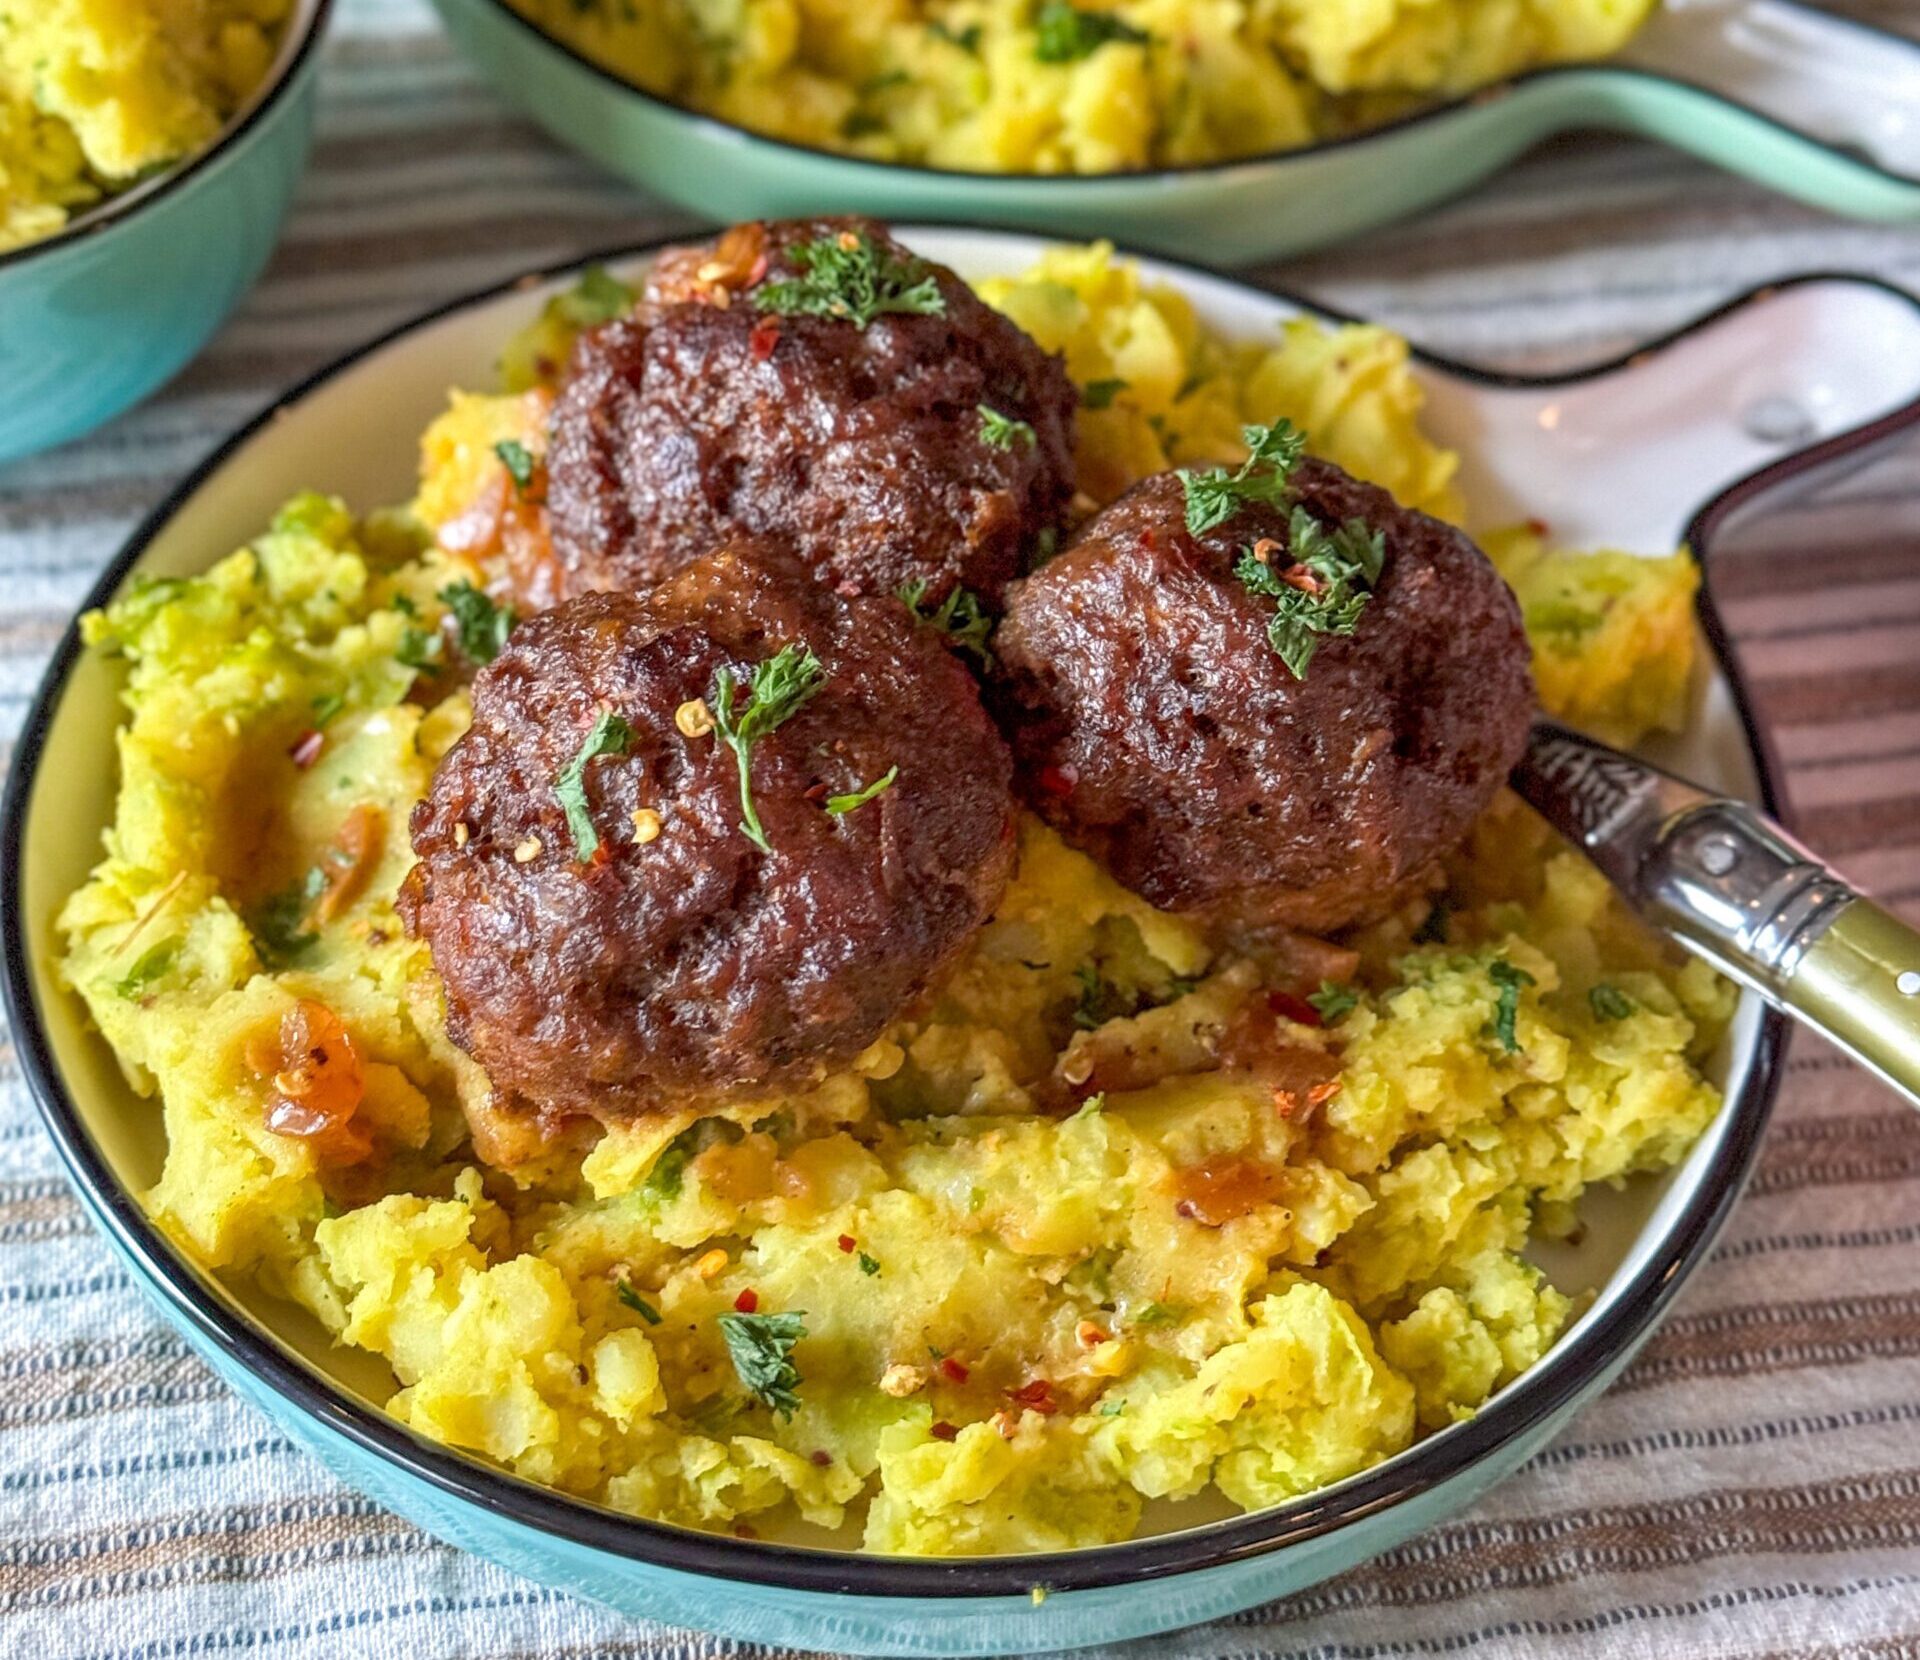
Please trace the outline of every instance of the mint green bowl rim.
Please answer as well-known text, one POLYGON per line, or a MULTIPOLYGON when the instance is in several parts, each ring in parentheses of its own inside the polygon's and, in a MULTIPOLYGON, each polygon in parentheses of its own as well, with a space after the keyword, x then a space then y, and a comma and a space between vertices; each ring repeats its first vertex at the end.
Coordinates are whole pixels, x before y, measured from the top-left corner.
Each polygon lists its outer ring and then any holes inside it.
MULTIPOLYGON (((1414 1446, 1394 1460, 1286 1504, 1162 1535, 1067 1552, 938 1559, 867 1555, 707 1534, 616 1512, 532 1483, 465 1453, 428 1441, 348 1392, 216 1294, 121 1184, 69 1094, 40 1015, 23 893, 25 831, 52 721, 83 649, 75 619, 58 645, 24 723, 0 807, 0 992, 30 1090, 69 1177, 164 1311, 296 1409, 371 1457, 442 1496, 628 1563, 813 1594, 981 1599, 1104 1588, 1179 1576, 1265 1556, 1367 1521, 1448 1484, 1577 1405, 1647 1336, 1709 1249, 1750 1173, 1783 1075, 1787 1020, 1766 1010, 1743 1087, 1725 1103, 1731 1129, 1667 1237, 1600 1317, 1501 1392, 1469 1422, 1414 1446)), ((596 263, 642 258, 673 238, 617 246, 507 278, 404 321, 301 381, 222 442, 145 519, 81 602, 83 611, 106 604, 182 504, 262 430, 322 386, 403 336, 460 311, 596 263)), ((1530 376, 1495 372, 1414 349, 1424 365, 1487 387, 1552 388, 1597 379, 1664 350, 1778 290, 1835 279, 1880 289, 1920 311, 1920 298, 1876 278, 1822 271, 1763 285, 1652 342, 1569 374, 1530 376)), ((1920 423, 1920 401, 1779 460, 1716 495, 1692 519, 1686 543, 1704 555, 1723 516, 1759 491, 1920 423)), ((1704 581, 1699 617, 1748 743, 1763 807, 1778 817, 1785 811, 1776 760, 1704 581)), ((1220 269, 1158 255, 1156 263, 1248 289, 1256 287, 1220 269)), ((1348 321, 1340 312, 1278 289, 1258 289, 1314 315, 1348 321)))
MULTIPOLYGON (((78 245, 110 234, 137 215, 159 207, 223 161, 228 152, 266 121, 301 81, 303 68, 317 51, 335 0, 310 0, 295 34, 280 46, 266 77, 209 143, 170 168, 88 209, 51 235, 0 253, 0 281, 39 260, 66 252, 78 245)), ((295 19, 299 17, 299 0, 295 0, 295 19)))
MULTIPOLYGON (((1507 76, 1467 93, 1348 134, 1307 144, 1214 161, 1089 173, 990 172, 879 160, 772 136, 651 93, 550 34, 504 0, 480 0, 526 34, 534 45, 564 58, 613 88, 722 142, 906 177, 965 182, 979 189, 1041 185, 1065 192, 1129 183, 1142 185, 1270 170, 1357 150, 1530 87, 1599 73, 1617 79, 1690 92, 1717 103, 1868 176, 1900 186, 1920 188, 1920 174, 1906 174, 1884 166, 1848 146, 1824 139, 1736 98, 1685 77, 1603 59, 1585 59, 1535 68, 1507 76)), ((1920 42, 1862 20, 1831 13, 1804 0, 1777 0, 1780 4, 1914 55, 1920 62, 1920 42)))

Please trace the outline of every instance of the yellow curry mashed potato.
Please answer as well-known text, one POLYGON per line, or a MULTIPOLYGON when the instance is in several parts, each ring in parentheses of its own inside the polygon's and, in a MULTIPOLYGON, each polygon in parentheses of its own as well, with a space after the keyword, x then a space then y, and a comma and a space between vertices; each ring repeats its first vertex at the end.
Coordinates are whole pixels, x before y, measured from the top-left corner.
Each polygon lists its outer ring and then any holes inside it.
POLYGON ((1642 24, 1654 0, 1116 0, 1110 5, 1071 5, 1062 0, 575 0, 509 0, 534 25, 647 92, 787 141, 890 161, 977 172, 1090 173, 1217 161, 1299 146, 1387 119, 1430 97, 1456 95, 1537 64, 1608 56, 1642 24))
MULTIPOLYGON (((104 862, 64 909, 65 969, 141 1094, 158 1098, 169 1152, 148 1206, 194 1258, 296 1300, 338 1337, 391 1363, 396 1418, 535 1479, 633 1513, 707 1529, 847 1528, 872 1551, 942 1554, 1061 1549, 1128 1537, 1148 1501, 1203 1493, 1262 1507, 1355 1473, 1477 1408, 1548 1350, 1576 1308, 1525 1256, 1530 1237, 1568 1231, 1582 1189, 1673 1164, 1719 1108, 1696 1067, 1729 1017, 1733 993, 1699 964, 1677 965, 1530 813, 1504 799, 1458 859, 1448 892, 1354 939, 1353 1003, 1315 1026, 1272 1014, 1260 978, 1028 820, 1011 891, 932 1004, 817 1088, 561 1146, 536 1166, 503 1172, 475 1160, 460 1107, 487 1083, 448 1039, 429 955, 395 917, 409 807, 466 721, 465 695, 418 665, 448 585, 477 572, 433 543, 504 476, 495 442, 543 442, 541 374, 592 310, 590 283, 510 348, 508 393, 460 396, 427 437, 418 503, 357 522, 338 502, 302 497, 257 541, 195 580, 139 582, 87 631, 128 666, 120 803, 104 862), (269 1131, 255 1045, 299 998, 335 1011, 364 1061, 371 1161, 323 1169, 308 1142, 269 1131), (760 1313, 802 1316, 790 1419, 751 1398, 734 1368, 718 1319, 750 1291, 760 1313), (1218 1067, 1216 1044, 1247 1011, 1276 1022, 1306 1079, 1339 1075, 1312 1103, 1218 1067), (1126 1078, 1066 1117, 1039 1109, 1051 1079, 1126 1078)), ((1453 458, 1424 438, 1404 344, 1374 328, 1295 324, 1265 346, 1209 340, 1183 302, 1097 249, 1066 250, 986 292, 1104 391, 1082 425, 1083 465, 1102 495, 1170 459, 1236 453, 1238 421, 1294 416, 1345 466, 1454 514, 1453 458)), ((1641 676, 1678 684, 1691 648, 1680 559, 1597 563, 1525 548, 1545 605, 1595 609, 1586 627, 1553 613, 1550 699, 1629 718, 1616 652, 1641 676)))
POLYGON ((0 0, 0 251, 57 233, 70 217, 152 171, 183 160, 208 144, 266 74, 293 0, 0 0))

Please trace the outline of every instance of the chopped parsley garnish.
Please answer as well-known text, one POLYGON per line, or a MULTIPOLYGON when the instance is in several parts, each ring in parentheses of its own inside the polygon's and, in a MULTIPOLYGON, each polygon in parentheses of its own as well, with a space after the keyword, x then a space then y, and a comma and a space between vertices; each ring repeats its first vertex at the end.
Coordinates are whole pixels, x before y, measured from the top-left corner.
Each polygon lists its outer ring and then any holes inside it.
POLYGON ((441 657, 441 639, 438 634, 410 625, 403 631, 400 643, 395 653, 396 660, 403 665, 424 672, 437 667, 441 657))
POLYGON ((1358 1005, 1358 995, 1351 988, 1331 980, 1322 980, 1319 990, 1308 995, 1307 1000, 1318 1012, 1326 1024, 1334 1024, 1358 1005))
POLYGON ((1280 551, 1263 560, 1253 548, 1242 552, 1234 572, 1252 594, 1274 599, 1276 609, 1266 628, 1270 645, 1296 679, 1302 680, 1323 636, 1351 636, 1372 597, 1371 588, 1379 576, 1385 560, 1384 537, 1356 518, 1330 531, 1302 507, 1295 507, 1291 515, 1288 550, 1293 563, 1283 565, 1280 551))
POLYGON ((638 1313, 647 1324, 656 1326, 662 1323, 662 1314, 636 1290, 628 1279, 623 1276, 616 1283, 616 1296, 624 1306, 638 1313))
POLYGON ((920 622, 947 634, 950 646, 976 656, 983 665, 991 666, 993 659, 988 643, 994 624, 977 595, 969 589, 957 586, 950 591, 940 605, 929 610, 923 603, 928 584, 925 579, 916 578, 898 589, 898 596, 920 622))
POLYGON ((1132 1318, 1134 1324, 1140 1326, 1156 1326, 1174 1323, 1178 1316, 1176 1310, 1157 1301, 1149 1301, 1132 1318))
POLYGON ((417 617, 419 613, 418 606, 410 596, 404 593, 396 593, 389 602, 391 609, 407 617, 417 617))
POLYGON ((505 467, 516 486, 523 490, 531 483, 536 465, 535 458, 521 442, 512 439, 498 441, 493 447, 495 454, 505 467))
POLYGON ((1595 1019, 1604 1023, 1625 1019, 1635 1011, 1636 1005, 1632 998, 1610 983, 1601 982, 1591 987, 1588 994, 1589 1004, 1595 1019))
POLYGON ((978 55, 983 35, 982 27, 979 23, 970 24, 958 30, 942 21, 934 20, 927 24, 930 35, 972 55, 978 55))
POLYGON ((1532 974, 1504 959, 1497 959, 1488 965, 1488 976, 1499 990, 1492 1027, 1494 1034, 1508 1053, 1516 1053, 1520 1047, 1517 1035, 1517 1018, 1521 988, 1535 984, 1532 974))
POLYGON ((138 957, 123 976, 112 984, 112 991, 122 999, 137 1000, 172 968, 183 942, 176 936, 162 941, 150 947, 138 957))
POLYGON ((729 1312, 716 1318, 737 1376, 750 1394, 784 1418, 791 1418, 801 1403, 797 1391, 802 1379, 790 1356, 793 1347, 805 1334, 803 1311, 772 1314, 729 1312))
POLYGON ((314 723, 316 727, 324 727, 340 714, 345 708, 346 700, 343 694, 336 692, 314 696, 311 701, 314 723))
POLYGON ((315 865, 297 882, 265 898, 247 913, 245 920, 261 957, 271 967, 286 965, 318 941, 318 934, 306 928, 306 918, 311 907, 327 889, 327 877, 323 868, 315 865))
POLYGON ((1081 390, 1081 402, 1085 408, 1096 410, 1109 408, 1118 394, 1130 388, 1130 383, 1123 378, 1104 378, 1087 383, 1081 390))
POLYGON ((1080 9, 1064 0, 1046 0, 1035 13, 1034 24, 1036 35, 1035 58, 1042 63, 1061 64, 1082 60, 1103 46, 1112 43, 1147 45, 1151 35, 1131 25, 1110 11, 1080 9))
POLYGON ((980 420, 980 435, 983 443, 1004 450, 1012 450, 1016 444, 1031 451, 1037 445, 1037 435, 1032 425, 1025 421, 1009 417, 987 405, 981 403, 977 408, 980 420))
POLYGON ((1117 1417, 1123 1414, 1126 1408, 1126 1401, 1120 1401, 1102 1405, 1098 1410, 1098 1415, 1105 1417, 1117 1417))
POLYGON ((438 597, 448 608, 455 622, 457 644, 463 655, 477 665, 490 664, 504 646, 517 620, 515 610, 510 604, 497 603, 473 583, 463 580, 439 590, 438 597))
POLYGON ((882 314, 945 315, 945 301, 932 274, 921 260, 881 250, 867 231, 834 233, 796 245, 788 254, 801 275, 764 284, 755 291, 754 302, 758 310, 786 316, 803 315, 842 319, 863 330, 882 314))
POLYGON ((738 827, 761 852, 772 852, 753 802, 750 773, 752 746, 797 714, 817 694, 825 680, 825 669, 808 647, 790 642, 771 658, 755 664, 744 700, 735 707, 737 683, 730 668, 718 669, 710 701, 715 733, 734 753, 738 768, 742 818, 738 827))
POLYGON ((624 315, 633 308, 636 298, 635 292, 610 274, 604 267, 596 264, 587 268, 576 287, 556 299, 554 306, 566 323, 582 329, 600 325, 624 315))
POLYGON ((600 839, 590 813, 584 785, 586 768, 593 759, 605 755, 625 755, 635 735, 626 720, 608 708, 603 708, 580 748, 555 779, 554 793, 562 808, 575 845, 576 858, 582 862, 592 859, 600 846, 600 839))
POLYGON ((694 1143, 697 1139, 697 1126, 674 1139, 658 1154, 638 1190, 642 1197, 657 1202, 665 1202, 677 1198, 682 1191, 685 1168, 697 1150, 694 1143))
POLYGON ((870 1276, 877 1275, 881 1269, 881 1264, 873 1257, 864 1251, 860 1251, 857 1257, 858 1264, 863 1275, 870 1276))
POLYGON ((1289 477, 1304 451, 1305 436, 1284 419, 1265 427, 1249 424, 1242 432, 1250 454, 1234 473, 1221 466, 1203 470, 1183 469, 1179 472, 1185 494, 1185 521, 1190 534, 1198 536, 1227 522, 1247 503, 1257 503, 1283 508, 1291 499, 1289 477))
POLYGON ((825 803, 825 810, 831 815, 842 816, 852 812, 890 788, 898 777, 899 768, 896 764, 883 775, 855 792, 829 796, 825 803))

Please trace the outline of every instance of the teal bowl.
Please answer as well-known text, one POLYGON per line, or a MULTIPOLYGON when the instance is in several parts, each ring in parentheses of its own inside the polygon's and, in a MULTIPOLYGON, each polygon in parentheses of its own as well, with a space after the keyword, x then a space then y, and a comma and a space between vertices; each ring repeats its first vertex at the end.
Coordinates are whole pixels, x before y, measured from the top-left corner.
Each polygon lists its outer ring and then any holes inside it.
POLYGON ((89 431, 147 397, 191 361, 259 277, 271 254, 310 147, 318 41, 333 0, 299 0, 266 80, 209 147, 184 162, 87 212, 54 236, 0 255, 0 463, 37 453, 89 431))
POLYGON ((1231 162, 1094 176, 988 175, 867 161, 760 136, 641 91, 534 27, 502 0, 433 0, 455 42, 496 88, 563 142, 610 170, 713 221, 854 210, 892 219, 1000 225, 1084 238, 1119 235, 1135 246, 1232 266, 1334 243, 1465 190, 1550 133, 1598 127, 1656 138, 1833 213, 1873 220, 1920 220, 1920 42, 1831 16, 1796 0, 1670 0, 1620 56, 1604 63, 1546 67, 1352 137, 1231 162))
MULTIPOLYGON (((139 1205, 162 1157, 160 1113, 137 1098, 58 976, 54 914, 94 861, 112 808, 119 677, 68 629, 21 733, 0 817, 0 982, 22 1067, 76 1190, 136 1284, 225 1382, 346 1482, 436 1535, 538 1581, 639 1616, 792 1649, 946 1657, 1055 1650, 1167 1631, 1281 1597, 1350 1567, 1449 1517, 1535 1453, 1624 1367, 1710 1248, 1753 1162, 1780 1072, 1784 1020, 1745 996, 1712 1072, 1728 1103, 1680 1167, 1592 1199, 1581 1241, 1549 1261, 1557 1283, 1595 1298, 1553 1351, 1473 1417, 1348 1480, 1270 1510, 1224 1518, 1180 1510, 1137 1541, 1072 1553, 951 1560, 869 1557, 787 1541, 697 1533, 623 1515, 537 1487, 415 1434, 382 1411, 395 1380, 372 1356, 335 1349, 317 1322, 192 1264, 139 1205)), ((1467 495, 1497 523, 1550 513, 1570 543, 1661 552, 1685 538, 1709 554, 1724 516, 1764 510, 1773 489, 1852 455, 1890 425, 1920 420, 1920 302, 1860 278, 1784 282, 1622 361, 1569 377, 1519 380, 1417 356, 1431 431, 1463 452, 1467 495)), ((485 385, 505 337, 578 276, 578 268, 524 277, 408 324, 301 385, 218 448, 132 537, 84 602, 100 606, 133 577, 193 573, 249 540, 290 493, 310 486, 367 506, 411 492, 418 435, 454 385, 485 385)), ((1695 718, 1686 737, 1651 752, 1668 765, 1780 810, 1769 761, 1707 601, 1695 718)), ((1205 325, 1235 339, 1264 339, 1307 306, 1189 266, 1149 260, 1146 275, 1179 286, 1205 325)), ((1043 246, 1034 238, 969 229, 903 228, 903 241, 973 278, 1025 269, 1043 246)), ((635 278, 650 250, 627 248, 599 258, 635 278)))

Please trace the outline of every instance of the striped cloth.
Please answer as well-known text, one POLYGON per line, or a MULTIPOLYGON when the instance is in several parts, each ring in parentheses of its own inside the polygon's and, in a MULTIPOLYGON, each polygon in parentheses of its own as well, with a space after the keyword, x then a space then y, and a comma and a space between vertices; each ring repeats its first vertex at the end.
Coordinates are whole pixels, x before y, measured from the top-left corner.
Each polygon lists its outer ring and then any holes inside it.
MULTIPOLYGON (((1165 1655, 1687 1657, 1879 1660, 1920 1655, 1920 1118, 1817 1043, 1801 1042, 1756 1181, 1725 1239, 1638 1364, 1563 1440, 1471 1512, 1370 1566, 1280 1604, 1151 1645, 1165 1655)), ((65 1189, 6 1044, 0 1047, 0 1654, 55 1660, 245 1652, 312 1658, 705 1656, 727 1645, 626 1621, 459 1555, 346 1490, 220 1387, 148 1310, 65 1189)), ((506 110, 453 58, 420 0, 347 0, 326 59, 316 163, 268 281, 198 363, 152 406, 63 451, 0 471, 0 742, 10 749, 44 659, 93 577, 139 514, 210 444, 295 377, 419 308, 528 265, 681 224, 559 152, 506 110)), ((1467 203, 1267 274, 1275 281, 1392 324, 1446 354, 1536 368, 1614 353, 1767 278, 1807 267, 1862 269, 1920 289, 1920 232, 1842 225, 1654 149, 1607 141, 1556 142, 1467 203)), ((1807 835, 1887 893, 1920 907, 1920 453, 1882 471, 1863 527, 1857 500, 1730 560, 1720 579, 1727 609, 1778 735, 1807 835)), ((1885 19, 1913 16, 1912 0, 1861 0, 1885 19)))

